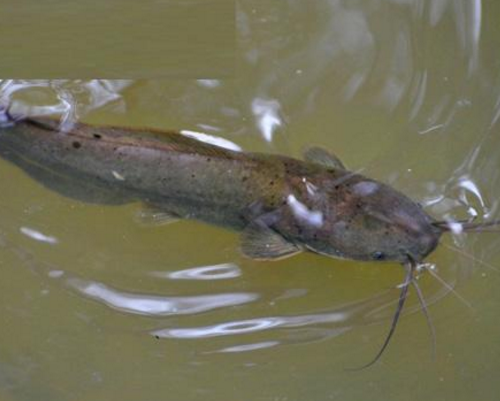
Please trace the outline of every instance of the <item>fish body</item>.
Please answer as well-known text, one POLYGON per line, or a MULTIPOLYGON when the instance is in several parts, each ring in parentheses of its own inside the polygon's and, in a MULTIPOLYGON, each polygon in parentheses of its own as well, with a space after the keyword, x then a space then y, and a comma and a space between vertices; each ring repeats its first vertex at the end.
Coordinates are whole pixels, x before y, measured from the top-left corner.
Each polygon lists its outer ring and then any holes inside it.
POLYGON ((175 132, 162 132, 149 129, 99 126, 77 123, 61 132, 59 122, 52 119, 14 116, 0 107, 0 156, 16 165, 45 186, 63 195, 87 202, 106 204, 121 204, 140 201, 167 217, 194 219, 241 231, 241 251, 252 259, 272 260, 287 257, 302 251, 309 251, 332 257, 364 261, 392 261, 404 265, 406 274, 390 329, 378 353, 364 368, 373 364, 380 358, 393 336, 410 287, 414 287, 433 335, 434 331, 423 296, 414 276, 425 257, 435 249, 442 233, 455 231, 458 223, 461 232, 499 231, 500 219, 481 223, 436 221, 411 199, 390 186, 348 170, 334 154, 321 148, 310 148, 304 154, 304 160, 278 155, 235 151, 208 144, 175 132))
POLYGON ((46 118, 17 117, 0 127, 0 156, 14 163, 44 185, 66 196, 93 203, 118 204, 141 201, 172 216, 194 219, 242 231, 242 252, 253 259, 278 259, 306 250, 334 257, 358 260, 380 260, 406 263, 410 259, 420 261, 436 247, 442 230, 433 225, 434 220, 413 201, 388 185, 347 170, 333 154, 315 147, 306 152, 304 160, 278 155, 235 151, 201 142, 174 132, 161 132, 148 129, 98 126, 76 123, 68 130, 62 132, 57 121, 46 118))

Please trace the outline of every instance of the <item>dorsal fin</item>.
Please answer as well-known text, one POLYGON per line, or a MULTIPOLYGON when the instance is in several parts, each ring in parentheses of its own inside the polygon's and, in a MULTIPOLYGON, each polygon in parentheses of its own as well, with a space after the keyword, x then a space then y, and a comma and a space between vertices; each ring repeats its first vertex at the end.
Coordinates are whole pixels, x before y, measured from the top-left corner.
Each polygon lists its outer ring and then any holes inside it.
MULTIPOLYGON (((198 137, 176 131, 165 131, 141 127, 119 127, 103 125, 88 125, 83 123, 75 122, 65 133, 69 135, 80 135, 88 137, 99 135, 100 138, 106 138, 106 136, 127 144, 134 144, 138 137, 145 139, 142 143, 142 146, 147 146, 146 141, 156 141, 166 147, 184 153, 192 153, 209 157, 227 157, 234 156, 236 148, 240 148, 234 143, 234 149, 215 145, 213 141, 216 137, 204 135, 211 138, 211 143, 199 139, 205 137, 200 134, 198 137)), ((57 131, 61 130, 61 123, 57 118, 45 117, 26 117, 23 122, 44 130, 57 131)), ((221 142, 232 143, 232 142, 220 138, 221 142)))
POLYGON ((340 159, 336 156, 330 152, 323 148, 314 146, 306 149, 303 154, 305 160, 310 162, 315 163, 328 168, 346 169, 344 165, 340 159))

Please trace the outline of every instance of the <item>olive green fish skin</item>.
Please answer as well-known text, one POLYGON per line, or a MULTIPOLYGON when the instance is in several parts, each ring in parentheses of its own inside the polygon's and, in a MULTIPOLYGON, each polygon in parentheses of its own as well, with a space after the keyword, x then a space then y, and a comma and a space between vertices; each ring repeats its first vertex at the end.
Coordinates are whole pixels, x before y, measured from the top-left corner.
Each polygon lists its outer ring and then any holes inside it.
POLYGON ((432 225, 433 220, 414 202, 389 186, 338 167, 276 155, 232 151, 198 141, 174 132, 156 132, 152 130, 96 126, 77 123, 66 132, 60 132, 56 121, 40 118, 25 118, 8 127, 0 128, 0 155, 14 163, 44 185, 64 195, 85 201, 106 204, 121 204, 136 201, 142 201, 182 218, 191 218, 238 230, 253 230, 257 237, 261 233, 289 245, 290 249, 272 256, 273 247, 262 258, 275 258, 303 250, 346 259, 407 262, 410 258, 419 262, 437 246, 441 231, 432 225))

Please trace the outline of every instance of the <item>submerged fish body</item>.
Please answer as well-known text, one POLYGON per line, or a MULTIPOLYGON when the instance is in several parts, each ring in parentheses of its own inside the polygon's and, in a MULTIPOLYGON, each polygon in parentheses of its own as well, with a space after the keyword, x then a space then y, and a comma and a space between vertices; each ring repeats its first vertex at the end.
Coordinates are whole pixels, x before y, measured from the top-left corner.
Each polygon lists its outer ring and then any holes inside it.
MULTIPOLYGON (((387 336, 375 358, 363 367, 368 367, 380 358, 394 334, 410 285, 414 287, 433 334, 432 325, 415 274, 423 259, 435 249, 442 233, 452 231, 453 225, 445 221, 435 221, 416 203, 390 186, 348 170, 336 156, 322 148, 311 148, 304 153, 304 160, 277 155, 236 151, 208 144, 175 132, 161 132, 148 129, 95 126, 77 123, 61 132, 59 122, 48 118, 14 117, 0 107, 0 156, 16 165, 45 186, 63 195, 83 201, 104 204, 121 204, 138 201, 145 203, 166 218, 190 218, 241 231, 241 251, 252 259, 272 260, 287 257, 302 251, 309 251, 332 257, 365 261, 391 261, 401 263, 407 272, 401 288, 398 304, 387 336)), ((500 221, 495 220, 480 224, 470 222, 460 223, 461 230, 472 232, 495 230, 500 221)))
POLYGON ((121 204, 140 201, 159 211, 164 218, 190 218, 241 231, 241 251, 250 258, 267 260, 283 258, 302 251, 309 251, 332 257, 366 261, 390 261, 402 263, 407 273, 401 288, 398 304, 388 334, 374 359, 362 368, 372 365, 380 358, 393 336, 410 287, 413 285, 433 335, 434 330, 415 274, 424 258, 435 249, 442 233, 454 231, 458 223, 461 232, 498 231, 500 220, 479 223, 435 221, 408 197, 387 185, 348 170, 336 156, 321 148, 311 148, 304 153, 304 160, 277 155, 235 151, 208 144, 175 132, 160 132, 148 129, 135 129, 77 124, 61 132, 58 121, 46 118, 14 117, 0 106, 0 156, 16 165, 45 186, 63 195, 83 201, 104 204, 121 204))
POLYGON ((357 260, 420 261, 436 247, 441 231, 433 225, 433 220, 414 202, 389 186, 347 170, 335 156, 320 148, 313 148, 306 152, 304 161, 280 155, 240 152, 210 145, 174 132, 159 132, 152 130, 97 126, 76 123, 69 130, 61 132, 57 121, 43 118, 19 118, 0 128, 0 156, 14 163, 45 186, 66 196, 89 202, 108 204, 122 204, 135 201, 141 201, 172 216, 195 219, 242 231, 242 252, 248 256, 257 259, 278 259, 306 250, 330 256, 357 260))

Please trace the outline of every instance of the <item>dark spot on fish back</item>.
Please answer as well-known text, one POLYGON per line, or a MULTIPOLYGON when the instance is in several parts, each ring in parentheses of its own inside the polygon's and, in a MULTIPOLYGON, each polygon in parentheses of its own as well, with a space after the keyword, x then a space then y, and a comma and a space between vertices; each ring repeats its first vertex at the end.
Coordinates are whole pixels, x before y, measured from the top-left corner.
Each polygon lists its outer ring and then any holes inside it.
POLYGON ((81 147, 81 143, 77 141, 74 141, 72 144, 73 148, 78 149, 81 147))
POLYGON ((95 133, 94 135, 93 133, 93 137, 96 139, 100 139, 103 137, 99 134, 95 133))

